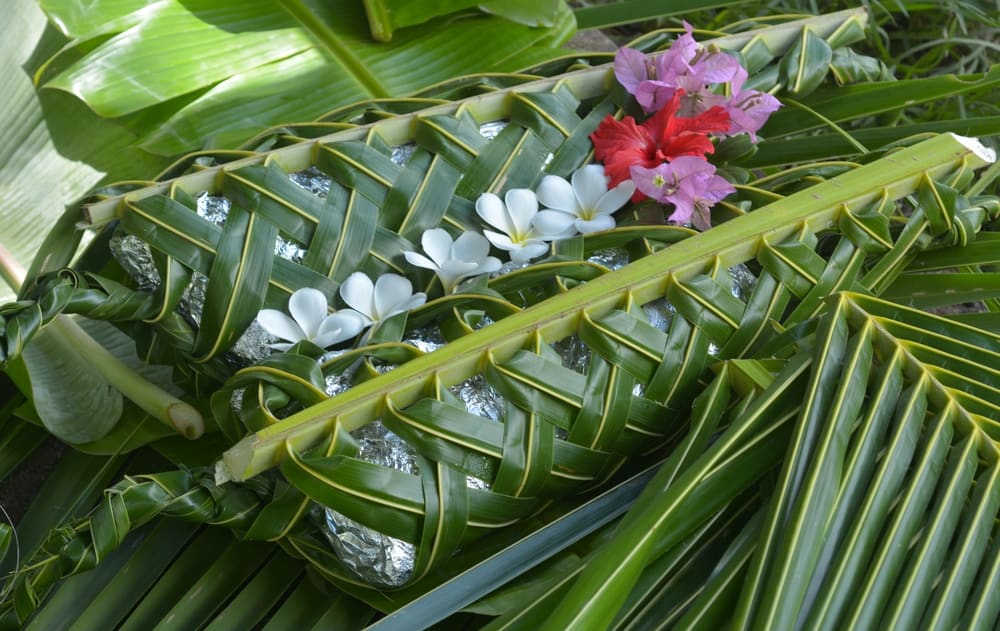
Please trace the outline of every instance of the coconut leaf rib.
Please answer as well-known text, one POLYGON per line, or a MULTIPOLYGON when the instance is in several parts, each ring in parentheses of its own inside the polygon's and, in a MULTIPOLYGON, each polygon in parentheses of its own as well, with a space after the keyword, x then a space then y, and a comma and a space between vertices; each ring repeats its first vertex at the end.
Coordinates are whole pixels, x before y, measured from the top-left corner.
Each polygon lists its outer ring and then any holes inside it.
MULTIPOLYGON (((782 241, 797 232, 815 233, 836 225, 840 214, 878 202, 884 197, 899 198, 914 192, 929 170, 942 177, 978 164, 980 159, 953 136, 944 135, 792 196, 639 260, 617 272, 606 274, 529 310, 514 314, 477 333, 455 340, 434 354, 414 359, 382 377, 359 384, 346 393, 290 417, 246 439, 225 454, 219 480, 246 479, 274 463, 286 443, 307 445, 327 431, 332 420, 351 430, 378 416, 387 397, 397 408, 415 402, 433 379, 447 385, 467 379, 487 365, 502 364, 536 337, 553 343, 576 331, 581 320, 598 320, 629 300, 640 305, 666 295, 681 313, 704 319, 712 315, 716 283, 706 283, 701 294, 684 281, 698 277, 713 263, 725 267, 748 261, 758 250, 774 251, 760 244, 782 241), (680 297, 683 292, 700 298, 688 308, 680 297)), ((822 277, 788 264, 784 269, 775 269, 779 278, 796 272, 798 281, 788 277, 786 285, 797 286, 805 305, 810 297, 806 284, 818 285, 822 277)), ((859 257, 836 257, 832 260, 838 273, 853 270, 856 283, 859 257)), ((716 329, 715 343, 724 343, 736 327, 730 327, 726 335, 716 329)), ((760 264, 768 271, 780 265, 766 258, 760 264)), ((827 296, 831 287, 820 286, 816 294, 827 296)), ((845 248, 864 253, 847 239, 845 248)), ((912 221, 927 223, 919 211, 912 221)), ((850 283, 833 279, 832 288, 850 283)), ((805 247, 801 241, 794 240, 795 250, 805 247)), ((786 259, 798 264, 802 256, 786 259)), ((728 314, 721 322, 733 320, 728 314)))
MULTIPOLYGON (((477 544, 514 528, 529 533, 541 510, 569 513, 575 496, 599 488, 651 454, 665 462, 610 546, 588 550, 556 591, 523 597, 527 623, 562 629, 581 619, 610 622, 735 620, 745 625, 790 624, 818 615, 830 622, 955 618, 971 602, 985 619, 995 611, 971 557, 985 549, 996 504, 988 453, 997 433, 995 352, 978 331, 875 300, 922 252, 967 243, 996 212, 995 200, 966 195, 975 170, 992 159, 976 142, 946 134, 903 148, 882 149, 863 164, 841 163, 747 183, 728 204, 733 218, 700 235, 684 227, 644 224, 640 210, 614 230, 560 245, 547 260, 445 297, 424 272, 414 274, 401 257, 428 227, 479 230, 473 202, 483 192, 533 186, 544 171, 567 175, 590 158, 588 135, 604 115, 622 112, 605 66, 417 111, 407 109, 374 123, 309 140, 304 130, 275 130, 269 138, 298 143, 246 157, 204 155, 176 166, 189 175, 87 205, 86 219, 97 229, 115 220, 150 245, 162 275, 180 273, 154 293, 141 292, 88 272, 38 277, 32 303, 5 308, 7 356, 60 311, 129 321, 151 356, 167 357, 188 374, 212 380, 215 419, 230 444, 210 481, 202 474, 187 478, 177 496, 198 499, 190 519, 230 526, 249 539, 277 541, 342 589, 387 612, 479 562, 477 544), (312 285, 336 302, 339 283, 357 268, 372 276, 393 270, 411 274, 433 299, 358 348, 319 363, 307 355, 275 355, 230 375, 220 357, 262 306, 282 308, 293 290, 312 285), (925 533, 931 543, 950 539, 960 522, 976 525, 958 550, 942 556, 930 542, 882 561, 868 589, 878 610, 846 612, 848 604, 818 602, 826 581, 859 587, 854 557, 832 523, 850 523, 866 493, 882 508, 857 536, 870 536, 894 519, 891 543, 872 542, 866 556, 916 536, 915 518, 946 504, 952 490, 973 497, 957 520, 936 519, 925 533), (372 590, 351 574, 316 533, 308 514, 316 502, 416 546, 414 583, 396 592, 372 590), (915 498, 898 511, 872 487, 876 453, 895 435, 942 475, 910 480, 899 467, 885 473, 915 498), (418 452, 418 476, 361 461, 351 431, 378 418, 418 452), (468 412, 449 388, 468 379, 484 379, 505 399, 501 421, 468 412), (208 277, 207 313, 197 330, 172 313, 189 273, 208 277), (223 227, 193 213, 193 196, 203 191, 227 197, 234 205, 223 227), (448 344, 428 354, 402 342, 403 333, 437 322, 448 344), (211 508, 237 489, 253 489, 259 502, 224 520, 211 508), (324 198, 292 185, 288 174, 308 167, 332 178, 324 198), (633 262, 616 272, 585 258, 608 247, 625 248, 633 262), (934 608, 914 614, 914 601, 888 587, 901 574, 934 608), (272 255, 279 237, 307 247, 308 255, 294 262, 272 255), (643 308, 654 300, 670 303, 668 325, 651 325, 643 308), (350 371, 351 389, 330 398, 324 379, 350 371), (567 366, 551 346, 578 343, 584 360, 567 366), (491 141, 483 138, 478 125, 494 119, 507 124, 491 141), (697 567, 714 567, 711 580, 685 583, 697 567), (822 510, 831 515, 826 523, 805 524, 800 516, 822 510), (959 595, 944 594, 930 573, 944 575, 959 595), (791 574, 809 574, 811 582, 775 587, 791 574), (467 474, 488 480, 490 489, 467 488, 467 474), (754 277, 752 288, 737 287, 740 273, 754 277), (396 150, 412 142, 412 153, 400 160, 396 150)), ((159 512, 176 513, 173 495, 148 506, 121 491, 103 513, 78 529, 87 536, 54 543, 42 571, 21 578, 18 617, 27 617, 57 576, 56 558, 68 574, 117 547, 126 532, 159 512)), ((805 36, 836 48, 857 35, 862 13, 846 12, 723 39, 765 64, 805 36)))

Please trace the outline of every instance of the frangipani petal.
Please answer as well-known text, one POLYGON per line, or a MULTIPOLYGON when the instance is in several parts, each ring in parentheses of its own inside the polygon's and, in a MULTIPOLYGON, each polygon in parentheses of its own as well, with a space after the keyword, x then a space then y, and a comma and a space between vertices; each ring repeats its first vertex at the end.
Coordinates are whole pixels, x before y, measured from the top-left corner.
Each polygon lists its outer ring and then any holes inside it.
POLYGON ((484 230, 485 237, 496 247, 502 250, 509 251, 516 247, 511 238, 506 235, 488 230, 484 230))
POLYGON ((394 310, 386 317, 411 310, 425 304, 426 300, 426 294, 423 292, 418 292, 413 294, 404 301, 398 304, 394 310))
POLYGON ((376 312, 374 296, 374 285, 367 275, 362 272, 354 272, 340 286, 340 294, 344 302, 370 321, 377 319, 375 316, 376 312))
POLYGON ((492 256, 488 256, 480 264, 476 274, 489 274, 498 271, 502 266, 501 261, 497 258, 492 256))
POLYGON ((326 296, 315 288, 306 287, 297 290, 290 296, 288 307, 291 315, 301 328, 307 338, 311 339, 315 337, 319 329, 320 324, 326 316, 328 304, 326 296))
POLYGON ((368 324, 362 315, 351 309, 342 309, 326 317, 320 326, 318 334, 313 341, 318 346, 325 348, 355 336, 368 324))
POLYGON ((636 188, 635 183, 630 180, 626 180, 602 195, 594 208, 595 213, 601 215, 607 215, 616 211, 626 204, 635 192, 636 188))
POLYGON ((572 176, 572 188, 581 208, 591 210, 596 208, 598 202, 608 190, 608 179, 605 174, 603 166, 595 164, 590 164, 575 171, 572 176))
POLYGON ((376 281, 374 287, 374 320, 383 320, 394 314, 407 309, 400 306, 413 296, 412 285, 409 279, 396 274, 382 274, 376 281))
POLYGON ((451 235, 445 230, 441 228, 427 229, 422 235, 421 244, 423 249, 433 262, 440 266, 451 257, 453 241, 451 235))
POLYGON ((577 218, 576 215, 556 210, 543 210, 538 212, 533 221, 534 227, 547 239, 566 238, 566 232, 571 233, 567 236, 572 236, 576 231, 574 227, 574 223, 577 218))
POLYGON ((516 249, 510 251, 511 261, 518 264, 529 262, 532 259, 542 255, 549 251, 549 244, 542 241, 528 241, 516 249))
MULTIPOLYGON (((547 208, 572 214, 577 216, 581 208, 573 186, 563 178, 552 175, 546 175, 536 189, 537 200, 547 208)), ((595 166, 601 171, 601 176, 604 177, 603 167, 598 165, 590 165, 595 166)))
POLYGON ((451 253, 455 260, 470 262, 476 262, 486 258, 489 254, 489 242, 486 238, 479 234, 474 232, 463 232, 455 241, 452 247, 451 253))
POLYGON ((479 262, 467 261, 463 261, 455 259, 451 259, 444 264, 438 274, 447 290, 461 279, 470 275, 479 273, 480 266, 479 262))
POLYGON ((404 252, 405 259, 412 265, 419 267, 436 271, 439 269, 438 264, 426 257, 416 252, 404 252))
POLYGON ((280 311, 272 309, 263 309, 258 312, 257 320, 261 327, 270 334, 281 339, 294 343, 306 338, 305 334, 301 327, 291 318, 286 314, 280 311))
POLYGON ((616 220, 610 215, 606 214, 596 215, 592 220, 584 220, 580 219, 575 222, 575 229, 582 234, 588 234, 601 231, 613 229, 616 225, 616 220))
POLYGON ((507 233, 516 240, 522 239, 530 231, 532 219, 538 211, 538 201, 534 192, 529 189, 510 189, 505 196, 507 212, 514 230, 507 233))
POLYGON ((499 197, 492 193, 484 193, 476 200, 476 212, 484 221, 493 227, 505 233, 510 234, 514 232, 515 228, 510 219, 503 202, 499 197))

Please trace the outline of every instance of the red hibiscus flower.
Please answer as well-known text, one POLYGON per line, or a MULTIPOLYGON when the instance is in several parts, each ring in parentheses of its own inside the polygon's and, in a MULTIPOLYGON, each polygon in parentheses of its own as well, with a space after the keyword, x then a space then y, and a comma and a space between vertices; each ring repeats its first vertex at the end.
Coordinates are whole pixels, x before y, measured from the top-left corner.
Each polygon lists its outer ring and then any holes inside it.
POLYGON ((730 128, 730 116, 722 106, 716 106, 694 117, 675 117, 685 90, 678 89, 670 100, 653 116, 641 124, 636 124, 634 117, 626 116, 621 122, 608 115, 590 136, 595 148, 595 157, 605 165, 605 172, 611 180, 608 187, 613 187, 630 178, 630 168, 635 165, 651 169, 680 156, 694 156, 704 159, 705 154, 714 152, 714 147, 708 137, 708 133, 724 133, 730 128))

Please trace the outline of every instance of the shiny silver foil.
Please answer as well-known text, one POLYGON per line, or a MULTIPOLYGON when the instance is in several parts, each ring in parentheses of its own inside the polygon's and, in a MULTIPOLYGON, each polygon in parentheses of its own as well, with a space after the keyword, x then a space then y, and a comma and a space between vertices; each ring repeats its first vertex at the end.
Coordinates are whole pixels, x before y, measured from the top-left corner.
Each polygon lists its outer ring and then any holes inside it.
POLYGON ((664 298, 659 298, 643 305, 642 308, 650 325, 663 332, 667 332, 676 313, 675 307, 664 298))
POLYGON ((607 268, 612 271, 620 269, 630 262, 630 258, 628 252, 624 248, 614 247, 595 251, 587 259, 587 261, 600 265, 607 268))
POLYGON ((119 226, 109 240, 109 246, 114 256, 126 272, 134 279, 139 290, 149 292, 154 290, 161 284, 161 277, 153 262, 150 248, 145 242, 133 235, 127 233, 119 226))
POLYGON ((390 157, 390 160, 396 164, 402 166, 406 163, 415 152, 417 147, 415 143, 408 143, 393 147, 390 157))
POLYGON ((592 353, 590 349, 578 336, 574 334, 560 340, 553 345, 553 347, 562 359, 563 366, 580 374, 586 374, 592 353))
POLYGON ((488 140, 493 140, 508 124, 508 122, 504 120, 497 120, 484 123, 479 126, 479 134, 488 140))
POLYGON ((308 191, 321 198, 326 198, 329 192, 331 182, 331 178, 315 167, 310 167, 307 169, 289 174, 289 178, 296 184, 308 191))
MULTIPOLYGON (((134 279, 138 288, 144 291, 153 291, 160 285, 161 279, 158 271, 153 263, 150 248, 145 242, 119 228, 110 240, 110 250, 126 272, 134 279)), ((273 352, 268 345, 276 340, 254 321, 237 341, 227 354, 228 358, 238 365, 255 364, 273 352)), ((194 272, 178 306, 178 311, 196 326, 200 325, 205 299, 208 279, 204 274, 194 272)), ((224 197, 202 193, 196 197, 196 213, 222 228, 225 223, 232 203, 224 197)), ((279 236, 276 241, 274 251, 277 256, 295 262, 301 262, 305 257, 307 250, 295 242, 279 236)), ((312 182, 317 186, 322 186, 321 178, 315 176, 312 182)), ((325 179, 327 190, 329 185, 329 177, 325 179)))
MULTIPOLYGON (((412 575, 416 551, 413 545, 363 525, 331 509, 324 509, 324 532, 338 558, 361 579, 373 585, 388 588, 398 587, 406 583, 412 575)), ((362 460, 414 475, 419 475, 416 450, 384 426, 379 419, 351 433, 361 447, 358 457, 362 460)), ((463 402, 470 413, 500 421, 503 411, 503 401, 498 392, 479 374, 449 389, 463 402)), ((432 352, 446 343, 438 326, 430 326, 412 331, 402 340, 426 353, 432 352)), ((326 393, 332 397, 351 388, 351 368, 340 374, 326 376, 326 393)), ((482 470, 466 477, 466 484, 471 488, 488 490, 494 473, 484 458, 482 470)), ((391 371, 394 365, 373 361, 376 371, 383 373, 391 371)))
POLYGON ((728 269, 732 279, 732 295, 737 298, 745 302, 748 301, 757 283, 757 278, 745 264, 739 264, 728 269))
MULTIPOLYGON (((221 227, 225 224, 231 205, 230 199, 220 196, 215 196, 202 193, 196 197, 197 207, 197 213, 211 222, 221 227)), ((275 243, 274 251, 275 255, 290 261, 301 263, 308 251, 300 245, 283 237, 278 236, 275 243)))
MULTIPOLYGON (((325 511, 325 526, 324 533, 338 557, 359 578, 372 585, 389 588, 399 587, 405 584, 412 576, 416 551, 413 545, 367 527, 327 507, 325 511)), ((383 426, 381 421, 376 420, 351 433, 359 441, 360 451, 358 457, 363 460, 395 469, 402 472, 417 475, 419 471, 414 451, 401 439, 383 426)))

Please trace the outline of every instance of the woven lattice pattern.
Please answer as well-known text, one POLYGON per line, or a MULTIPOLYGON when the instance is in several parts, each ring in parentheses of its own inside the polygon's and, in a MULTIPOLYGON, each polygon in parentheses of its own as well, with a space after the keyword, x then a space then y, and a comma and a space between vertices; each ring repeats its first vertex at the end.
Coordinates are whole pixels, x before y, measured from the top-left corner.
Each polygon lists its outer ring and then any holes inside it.
MULTIPOLYGON (((182 164, 191 174, 166 187, 123 197, 117 209, 122 228, 149 245, 163 282, 154 294, 137 293, 129 318, 147 355, 177 363, 181 371, 225 383, 211 399, 216 420, 239 458, 262 443, 229 477, 250 476, 277 463, 284 478, 266 491, 270 501, 249 529, 253 538, 280 539, 335 580, 357 583, 309 531, 308 506, 314 501, 417 547, 414 580, 424 576, 472 540, 534 515, 559 498, 596 488, 627 466, 629 458, 667 453, 683 441, 695 401, 719 360, 771 356, 814 329, 824 298, 837 291, 877 294, 900 273, 914 252, 933 244, 961 241, 977 231, 987 212, 971 201, 954 217, 935 202, 968 184, 969 169, 964 156, 933 170, 917 163, 905 175, 885 174, 879 166, 840 163, 756 181, 734 164, 731 173, 745 183, 720 207, 717 220, 738 218, 704 234, 669 224, 640 205, 612 231, 561 242, 543 262, 499 276, 464 293, 445 295, 431 273, 408 266, 402 252, 416 250, 423 230, 440 226, 454 233, 483 228, 473 206, 481 193, 534 187, 546 172, 566 177, 593 158, 589 136, 603 117, 623 113, 624 95, 618 90, 575 89, 568 79, 507 93, 498 111, 478 112, 475 97, 446 112, 416 112, 385 136, 379 124, 357 129, 352 138, 309 140, 307 160, 277 151, 240 162, 241 154, 182 164), (302 355, 276 355, 231 376, 219 359, 265 307, 282 309, 298 288, 314 287, 337 305, 339 284, 359 269, 372 277, 391 271, 407 275, 432 298, 395 329, 388 327, 366 345, 320 363, 302 355), (378 418, 418 452, 419 476, 362 461, 349 431, 378 418), (469 412, 447 387, 477 376, 486 380, 504 400, 501 422, 469 412), (207 276, 203 318, 195 329, 175 313, 192 273, 207 276), (232 203, 223 226, 195 213, 194 181, 232 203), (449 344, 429 354, 402 342, 408 333, 426 326, 437 326, 449 344), (329 190, 321 197, 294 183, 289 174, 308 168, 330 177, 329 190), (874 181, 874 194, 858 199, 837 198, 837 191, 856 181, 874 181), (332 398, 326 394, 326 379, 349 371, 353 388, 332 398), (631 264, 614 272, 598 257, 613 248, 626 252, 631 264), (274 255, 279 238, 296 244, 307 252, 300 261, 274 255), (741 231, 743 214, 767 215, 761 233, 741 231), (483 136, 481 126, 497 119, 506 124, 491 140, 483 136), (553 346, 556 342, 579 349, 575 362, 553 346), (483 477, 489 488, 469 488, 468 475, 483 477), (405 160, 393 160, 402 145, 413 144, 405 160), (653 302, 662 317, 652 321, 645 306, 653 302), (240 393, 240 410, 231 408, 233 393, 240 393)), ((403 100, 333 115, 320 126, 287 129, 258 142, 284 143, 343 123, 408 112, 427 103, 403 100)), ((754 37, 740 50, 756 70, 772 61, 775 54, 754 37)), ((74 278, 73 286, 95 292, 132 291, 88 278, 74 278)), ((764 386, 740 382, 748 404, 764 386)), ((847 27, 826 35, 842 38, 847 27)))

